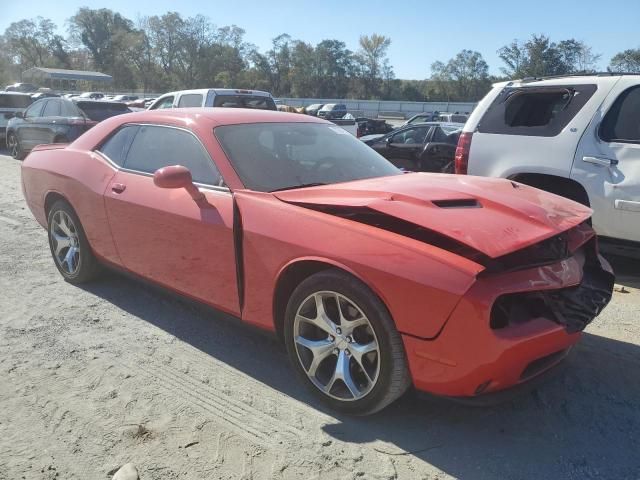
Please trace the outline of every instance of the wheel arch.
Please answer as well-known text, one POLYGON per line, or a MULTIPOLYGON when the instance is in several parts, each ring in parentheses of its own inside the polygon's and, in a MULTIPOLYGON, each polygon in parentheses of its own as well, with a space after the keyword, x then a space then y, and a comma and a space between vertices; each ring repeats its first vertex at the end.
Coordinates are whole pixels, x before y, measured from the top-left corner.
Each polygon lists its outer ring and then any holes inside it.
POLYGON ((319 272, 330 269, 338 270, 357 279, 369 288, 380 300, 391 316, 391 312, 385 299, 375 287, 350 268, 340 263, 330 259, 315 257, 305 257, 296 259, 291 261, 281 268, 277 276, 273 296, 273 320, 277 336, 280 340, 284 340, 283 326, 284 328, 284 317, 288 301, 296 287, 307 278, 319 272))
POLYGON ((588 193, 582 184, 573 179, 556 175, 539 173, 521 172, 509 176, 508 179, 512 180, 544 190, 573 200, 590 207, 590 201, 588 193))
POLYGON ((76 214, 77 216, 77 213, 75 209, 69 200, 69 199, 59 192, 55 191, 50 191, 45 195, 44 202, 44 208, 45 218, 48 218, 49 213, 51 208, 55 203, 56 201, 60 200, 64 201, 69 204, 76 214))

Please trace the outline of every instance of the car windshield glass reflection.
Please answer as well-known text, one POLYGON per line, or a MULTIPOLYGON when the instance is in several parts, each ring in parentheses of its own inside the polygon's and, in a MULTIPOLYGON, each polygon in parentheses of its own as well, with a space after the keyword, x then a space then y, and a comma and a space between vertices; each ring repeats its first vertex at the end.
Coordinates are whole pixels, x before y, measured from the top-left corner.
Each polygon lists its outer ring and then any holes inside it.
POLYGON ((260 191, 271 191, 317 184, 330 184, 369 178, 401 174, 401 171, 369 147, 338 126, 312 123, 261 123, 223 126, 216 128, 215 133, 233 166, 247 188, 260 191))

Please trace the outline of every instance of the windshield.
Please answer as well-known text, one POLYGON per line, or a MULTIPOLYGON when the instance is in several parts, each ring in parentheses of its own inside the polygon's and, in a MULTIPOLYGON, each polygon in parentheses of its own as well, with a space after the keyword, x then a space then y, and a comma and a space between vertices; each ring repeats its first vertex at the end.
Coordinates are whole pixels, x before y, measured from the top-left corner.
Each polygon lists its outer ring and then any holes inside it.
POLYGON ((297 187, 312 184, 331 184, 362 179, 401 174, 402 172, 368 146, 338 126, 313 123, 260 123, 223 126, 215 128, 215 134, 240 178, 246 187, 258 191, 272 191, 297 187))
POLYGON ((241 95, 215 95, 213 107, 240 108, 245 108, 269 110, 276 110, 277 108, 274 101, 271 97, 267 96, 241 95))
POLYGON ((28 106, 32 103, 32 98, 27 95, 21 95, 7 94, 5 95, 0 95, 0 108, 24 108, 28 106))

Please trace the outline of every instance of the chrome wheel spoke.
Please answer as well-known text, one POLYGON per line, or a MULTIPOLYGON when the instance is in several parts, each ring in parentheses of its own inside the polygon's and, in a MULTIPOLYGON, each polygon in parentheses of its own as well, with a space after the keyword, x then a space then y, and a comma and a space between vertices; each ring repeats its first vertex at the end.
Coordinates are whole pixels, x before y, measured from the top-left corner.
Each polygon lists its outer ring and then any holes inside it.
POLYGON ((356 384, 350 372, 350 358, 344 351, 340 351, 333 376, 326 385, 325 390, 329 394, 337 381, 342 381, 347 388, 354 399, 360 397, 361 393, 356 384))
POLYGON ((349 350, 351 353, 353 358, 357 363, 360 368, 366 376, 370 383, 373 381, 370 375, 363 362, 363 357, 368 354, 374 352, 378 352, 378 347, 377 342, 373 341, 369 343, 362 345, 363 344, 351 343, 349 350))
POLYGON ((59 255, 63 249, 71 246, 71 239, 68 237, 63 236, 59 235, 54 232, 53 231, 52 236, 55 241, 55 255, 59 255))
POLYGON ((351 334, 356 328, 369 325, 368 320, 363 316, 360 317, 353 320, 346 320, 342 323, 343 331, 347 334, 351 334))
POLYGON ((307 348, 312 353, 313 357, 308 369, 306 369, 309 376, 315 377, 318 367, 327 357, 331 355, 334 348, 334 342, 330 340, 310 340, 300 336, 295 339, 297 344, 307 348))

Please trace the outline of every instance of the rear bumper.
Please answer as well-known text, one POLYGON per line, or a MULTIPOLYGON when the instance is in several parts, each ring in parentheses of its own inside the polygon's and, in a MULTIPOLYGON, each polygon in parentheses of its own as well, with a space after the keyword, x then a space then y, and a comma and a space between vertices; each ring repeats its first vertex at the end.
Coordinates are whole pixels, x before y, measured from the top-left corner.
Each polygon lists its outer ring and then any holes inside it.
MULTIPOLYGON (((571 348, 580 338, 582 329, 608 302, 613 285, 613 273, 607 262, 595 253, 595 240, 586 246, 593 249, 592 262, 576 255, 554 264, 478 279, 458 305, 437 337, 428 341, 403 334, 403 340, 415 388, 419 390, 450 397, 476 397, 523 385, 561 363, 571 348), (564 290, 571 301, 582 288, 589 288, 594 270, 597 277, 606 280, 604 290, 609 289, 609 294, 579 330, 574 323, 563 323, 565 311, 560 312, 560 318, 549 310, 531 311, 497 326, 492 321, 492 311, 497 299, 513 294, 548 293, 551 297, 564 290)), ((514 309, 518 314, 524 310, 514 309)))

